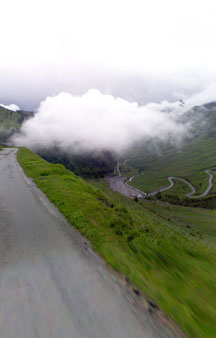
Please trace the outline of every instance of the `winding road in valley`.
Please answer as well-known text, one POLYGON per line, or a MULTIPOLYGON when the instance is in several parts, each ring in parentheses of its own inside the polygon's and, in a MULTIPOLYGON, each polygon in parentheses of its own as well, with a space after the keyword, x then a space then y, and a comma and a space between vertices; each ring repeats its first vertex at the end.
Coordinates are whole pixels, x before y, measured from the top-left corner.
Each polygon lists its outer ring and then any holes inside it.
POLYGON ((102 260, 91 248, 87 241, 73 228, 28 177, 24 173, 16 159, 16 149, 4 149, 0 154, 0 304, 0 338, 127 338, 178 337, 177 331, 160 311, 156 310, 133 291, 122 278, 108 269, 102 260))
POLYGON ((152 192, 148 194, 138 189, 133 187, 128 184, 137 176, 131 176, 127 181, 126 178, 122 177, 120 169, 120 164, 118 161, 116 168, 118 175, 113 177, 108 178, 109 184, 111 189, 129 197, 133 197, 137 196, 139 198, 143 198, 156 195, 157 193, 166 191, 170 189, 174 186, 174 180, 178 180, 183 182, 188 185, 191 190, 189 193, 185 194, 186 197, 195 199, 200 198, 207 196, 212 188, 213 184, 213 180, 214 176, 212 174, 211 170, 205 170, 205 174, 209 175, 209 180, 208 185, 206 189, 203 193, 199 195, 195 195, 196 193, 196 189, 190 182, 185 179, 177 177, 172 176, 168 177, 169 184, 167 187, 161 188, 152 192))
POLYGON ((178 180, 183 182, 189 186, 191 190, 189 193, 185 194, 186 197, 191 198, 200 198, 204 197, 208 195, 213 185, 212 180, 213 182, 213 176, 210 170, 205 170, 205 173, 210 176, 209 177, 208 187, 207 188, 202 194, 194 196, 192 195, 196 194, 196 190, 194 186, 188 181, 185 179, 180 178, 176 177, 168 177, 170 184, 169 186, 162 188, 151 193, 148 195, 152 196, 158 193, 158 192, 162 192, 171 189, 174 185, 173 179, 174 180, 178 180))
POLYGON ((202 194, 194 196, 192 195, 196 194, 196 189, 190 182, 185 179, 176 177, 168 177, 168 179, 170 183, 170 185, 168 186, 155 191, 149 194, 149 196, 152 196, 158 193, 158 192, 162 192, 171 189, 174 185, 173 179, 174 180, 178 180, 183 182, 188 185, 191 190, 189 193, 185 194, 186 197, 191 198, 200 198, 204 197, 208 195, 213 185, 212 180, 213 182, 213 176, 210 170, 205 170, 205 172, 208 176, 209 174, 209 180, 207 188, 202 194))

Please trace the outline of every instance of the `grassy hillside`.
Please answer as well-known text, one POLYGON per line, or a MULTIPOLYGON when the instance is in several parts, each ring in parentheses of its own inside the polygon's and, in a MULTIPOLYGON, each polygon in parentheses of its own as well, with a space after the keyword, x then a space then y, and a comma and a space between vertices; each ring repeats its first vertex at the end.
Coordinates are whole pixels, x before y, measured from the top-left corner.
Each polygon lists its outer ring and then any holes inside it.
POLYGON ((15 131, 19 129, 23 121, 33 115, 31 112, 19 111, 15 111, 17 112, 12 111, 0 106, 0 141, 4 141, 15 131))
POLYGON ((216 274, 215 225, 213 221, 216 215, 215 211, 205 211, 199 209, 201 217, 196 213, 194 217, 193 209, 186 208, 191 211, 186 214, 185 209, 173 209, 173 206, 163 205, 153 201, 144 201, 137 203, 117 193, 111 192, 105 183, 100 181, 93 186, 66 169, 62 165, 49 163, 27 149, 21 148, 18 152, 18 160, 27 175, 31 177, 37 185, 59 209, 65 216, 69 222, 91 241, 94 249, 98 251, 111 266, 129 278, 144 294, 157 303, 159 307, 173 318, 190 337, 216 337, 215 311, 216 307, 216 301, 215 297, 216 289, 215 278, 216 274))
POLYGON ((216 138, 208 138, 197 141, 197 140, 185 145, 183 149, 172 151, 164 156, 159 156, 151 161, 146 160, 145 157, 131 159, 130 164, 138 168, 143 168, 144 172, 142 176, 141 175, 134 180, 134 184, 138 184, 148 191, 158 187, 158 181, 161 181, 160 185, 167 185, 167 176, 180 176, 188 178, 196 187, 201 194, 204 191, 206 186, 206 181, 208 181, 208 177, 203 173, 204 169, 216 168, 216 138))
POLYGON ((42 149, 38 150, 38 155, 48 161, 52 163, 57 163, 62 164, 68 169, 72 171, 77 175, 85 179, 94 178, 104 177, 105 175, 112 174, 114 171, 115 164, 116 162, 111 152, 107 151, 102 151, 97 153, 95 152, 83 152, 80 154, 75 154, 68 152, 68 153, 59 148, 57 146, 47 149, 42 149))
MULTIPOLYGON (((131 165, 131 173, 135 169, 139 171, 139 175, 135 177, 131 184, 136 187, 146 192, 151 192, 168 185, 167 176, 176 176, 185 178, 195 186, 198 194, 202 194, 206 189, 209 177, 204 172, 205 169, 216 169, 216 103, 214 102, 200 107, 196 107, 189 111, 185 116, 186 121, 197 116, 197 120, 194 124, 194 135, 193 139, 187 140, 182 148, 174 148, 169 145, 156 145, 157 152, 152 145, 151 149, 147 147, 143 144, 136 147, 129 155, 127 165, 131 165)), ((183 200, 185 194, 189 191, 186 184, 177 182, 171 191, 169 189, 169 195, 176 195, 183 200)), ((123 174, 126 166, 122 164, 123 174)), ((208 195, 213 197, 216 193, 208 195)), ((164 197, 168 192, 162 194, 164 197)), ((131 175, 129 170, 127 175, 131 175)))

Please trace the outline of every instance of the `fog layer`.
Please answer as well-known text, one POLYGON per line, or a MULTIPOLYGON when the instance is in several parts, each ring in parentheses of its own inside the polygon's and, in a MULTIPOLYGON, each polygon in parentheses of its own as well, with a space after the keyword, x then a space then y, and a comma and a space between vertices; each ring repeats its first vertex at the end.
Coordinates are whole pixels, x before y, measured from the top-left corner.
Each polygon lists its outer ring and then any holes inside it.
POLYGON ((20 134, 15 135, 13 141, 16 145, 25 146, 32 148, 45 148, 57 146, 64 150, 76 153, 82 151, 91 151, 109 150, 118 153, 125 150, 135 142, 144 139, 157 139, 165 141, 181 142, 182 138, 189 133, 189 124, 182 125, 177 121, 177 117, 185 109, 180 102, 170 103, 165 101, 160 104, 148 104, 142 107, 135 102, 132 103, 120 98, 115 98, 110 95, 106 95, 95 89, 91 89, 81 96, 76 96, 69 93, 61 93, 56 96, 47 98, 43 101, 34 117, 25 122, 22 126, 20 134))

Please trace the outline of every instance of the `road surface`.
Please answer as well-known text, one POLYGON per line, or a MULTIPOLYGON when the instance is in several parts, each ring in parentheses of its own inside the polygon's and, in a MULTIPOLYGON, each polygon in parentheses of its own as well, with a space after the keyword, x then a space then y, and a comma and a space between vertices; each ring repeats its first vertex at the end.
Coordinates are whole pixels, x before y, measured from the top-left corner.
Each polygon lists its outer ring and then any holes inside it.
POLYGON ((212 180, 213 182, 213 176, 210 170, 205 170, 205 172, 208 176, 209 174, 209 181, 208 186, 204 193, 200 195, 192 196, 193 192, 191 194, 189 193, 187 197, 196 198, 200 198, 204 197, 209 194, 210 190, 211 190, 213 185, 212 180))
POLYGON ((0 154, 0 338, 110 338, 177 337, 176 329, 153 308, 144 306, 136 299, 140 298, 117 275, 110 271, 103 262, 93 251, 83 237, 67 223, 65 219, 23 172, 16 160, 16 149, 5 149, 0 154))
POLYGON ((116 170, 118 174, 119 177, 121 177, 121 172, 119 168, 120 163, 118 161, 117 163, 116 170))

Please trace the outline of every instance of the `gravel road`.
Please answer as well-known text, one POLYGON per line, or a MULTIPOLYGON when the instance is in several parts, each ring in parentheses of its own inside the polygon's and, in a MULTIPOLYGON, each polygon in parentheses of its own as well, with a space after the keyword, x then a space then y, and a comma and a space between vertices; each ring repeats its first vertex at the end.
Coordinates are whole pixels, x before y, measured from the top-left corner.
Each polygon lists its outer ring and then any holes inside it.
POLYGON ((0 338, 110 338, 177 337, 176 329, 152 308, 141 306, 141 302, 137 300, 138 296, 115 274, 108 269, 101 259, 94 253, 84 238, 67 223, 65 219, 23 172, 16 160, 16 149, 6 149, 0 152, 0 305, 0 338))

